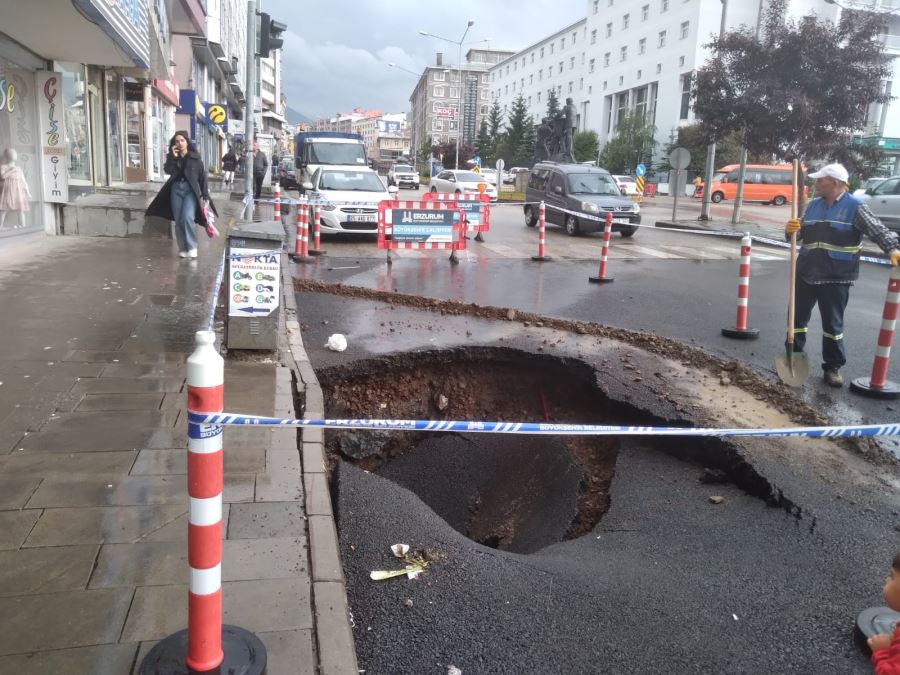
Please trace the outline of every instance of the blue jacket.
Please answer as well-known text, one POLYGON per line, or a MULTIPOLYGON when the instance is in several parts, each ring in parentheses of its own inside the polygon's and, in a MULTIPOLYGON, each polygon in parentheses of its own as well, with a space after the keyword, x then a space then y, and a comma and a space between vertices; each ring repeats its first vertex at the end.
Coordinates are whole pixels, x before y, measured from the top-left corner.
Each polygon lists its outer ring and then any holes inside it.
POLYGON ((846 194, 829 208, 821 197, 813 199, 807 207, 803 217, 799 238, 802 242, 797 263, 797 275, 808 283, 835 282, 851 282, 859 277, 859 264, 863 233, 852 225, 861 202, 859 198, 846 194))

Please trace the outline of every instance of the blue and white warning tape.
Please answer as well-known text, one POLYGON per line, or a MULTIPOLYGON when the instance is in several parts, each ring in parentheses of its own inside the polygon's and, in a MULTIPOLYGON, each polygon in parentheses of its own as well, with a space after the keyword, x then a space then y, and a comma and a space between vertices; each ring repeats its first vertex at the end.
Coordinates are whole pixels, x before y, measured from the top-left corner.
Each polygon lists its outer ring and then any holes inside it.
MULTIPOLYGON (((762 243, 773 246, 783 248, 790 248, 790 244, 782 240, 779 240, 766 237, 754 236, 753 239, 762 243)), ((891 266, 890 260, 867 256, 861 256, 859 260, 866 262, 877 264, 891 266)))
POLYGON ((215 314, 220 290, 224 275, 225 261, 227 256, 225 248, 223 251, 218 266, 213 286, 210 307, 207 318, 206 331, 213 331, 215 314))
POLYGON ((670 436, 695 437, 699 436, 727 438, 732 437, 805 437, 818 438, 892 436, 900 435, 900 423, 844 426, 822 426, 779 428, 705 428, 589 425, 585 424, 434 420, 328 419, 291 419, 221 413, 206 414, 188 411, 188 421, 194 424, 210 426, 235 426, 304 427, 342 429, 372 429, 398 431, 414 431, 550 435, 559 436, 670 436))

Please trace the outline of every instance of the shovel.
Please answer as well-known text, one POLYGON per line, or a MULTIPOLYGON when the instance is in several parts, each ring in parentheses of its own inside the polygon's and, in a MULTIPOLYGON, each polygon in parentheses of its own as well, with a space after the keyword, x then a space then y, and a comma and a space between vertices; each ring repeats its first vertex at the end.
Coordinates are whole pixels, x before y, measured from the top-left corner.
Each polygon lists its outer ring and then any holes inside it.
MULTIPOLYGON (((791 246, 787 330, 785 354, 776 357, 776 370, 779 377, 787 386, 801 387, 809 375, 809 364, 805 353, 795 353, 793 349, 794 341, 795 296, 796 274, 796 232, 791 234, 790 242, 791 246)), ((799 193, 799 162, 795 159, 792 164, 792 186, 791 219, 797 218, 797 208, 799 193)))

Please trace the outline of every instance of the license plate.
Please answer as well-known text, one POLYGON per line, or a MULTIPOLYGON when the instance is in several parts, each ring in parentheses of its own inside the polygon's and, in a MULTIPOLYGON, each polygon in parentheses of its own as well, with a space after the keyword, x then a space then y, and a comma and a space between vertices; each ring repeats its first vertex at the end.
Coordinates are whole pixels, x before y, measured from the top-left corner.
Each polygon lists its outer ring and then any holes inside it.
POLYGON ((360 222, 371 223, 377 221, 377 217, 374 213, 370 215, 348 215, 347 218, 348 222, 360 222))
POLYGON ((622 224, 627 225, 631 224, 631 221, 627 219, 619 218, 613 218, 611 223, 618 224, 622 224))

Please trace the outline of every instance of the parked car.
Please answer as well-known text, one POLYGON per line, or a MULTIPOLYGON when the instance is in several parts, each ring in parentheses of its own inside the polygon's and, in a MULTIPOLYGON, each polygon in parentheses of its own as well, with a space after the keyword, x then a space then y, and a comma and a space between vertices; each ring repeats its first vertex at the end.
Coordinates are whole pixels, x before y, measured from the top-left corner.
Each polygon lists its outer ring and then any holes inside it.
POLYGON ((490 184, 496 187, 498 185, 497 180, 497 172, 495 169, 491 169, 481 169, 480 173, 490 184))
POLYGON ((283 189, 299 189, 299 183, 297 182, 295 170, 294 161, 292 157, 286 157, 282 159, 277 168, 277 179, 283 189))
MULTIPOLYGON (((623 195, 619 186, 610 173, 603 169, 575 164, 561 164, 550 162, 540 162, 531 171, 525 195, 526 202, 546 202, 545 216, 546 222, 563 226, 570 236, 591 232, 602 231, 605 225, 602 219, 610 212, 613 217, 613 231, 620 232, 623 237, 632 237, 641 221, 640 205, 623 195), (598 217, 588 219, 582 216, 598 217)), ((538 208, 532 203, 524 206, 525 222, 528 227, 534 227, 538 220, 538 208)))
POLYGON ((637 195, 640 193, 637 189, 636 179, 634 177, 627 175, 612 175, 612 177, 617 183, 620 189, 625 190, 625 195, 637 195))
POLYGON ((893 230, 900 230, 900 175, 881 180, 875 187, 867 188, 861 198, 866 202, 872 211, 883 223, 887 227, 893 230))
POLYGON ((405 186, 413 189, 418 190, 420 186, 420 176, 413 166, 406 164, 394 164, 388 172, 388 186, 395 185, 401 188, 405 186))
POLYGON ((883 181, 888 179, 885 177, 874 177, 866 180, 853 192, 854 196, 861 196, 865 194, 868 189, 874 188, 883 181))
POLYGON ((526 172, 530 170, 523 167, 512 167, 506 174, 503 179, 503 184, 514 184, 516 180, 516 175, 521 172, 526 172))
POLYGON ((373 233, 377 232, 378 203, 383 200, 391 199, 398 190, 397 186, 386 187, 376 172, 367 167, 349 166, 323 166, 316 170, 311 181, 303 185, 304 190, 313 198, 328 202, 321 207, 320 232, 325 233, 373 233))
POLYGON ((443 170, 431 179, 431 192, 442 193, 480 193, 479 185, 485 185, 484 193, 489 195, 491 201, 497 201, 497 191, 495 186, 489 182, 481 175, 470 171, 460 170, 443 170))

